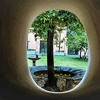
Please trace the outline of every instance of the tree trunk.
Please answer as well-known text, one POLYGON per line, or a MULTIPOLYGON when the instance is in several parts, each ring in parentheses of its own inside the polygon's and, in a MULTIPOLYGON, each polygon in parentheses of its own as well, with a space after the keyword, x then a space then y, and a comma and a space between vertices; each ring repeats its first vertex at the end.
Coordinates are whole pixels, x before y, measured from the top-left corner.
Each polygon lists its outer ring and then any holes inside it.
POLYGON ((84 60, 86 58, 86 54, 88 49, 86 47, 86 50, 84 50, 84 60))
POLYGON ((60 41, 59 43, 59 47, 58 45, 59 50, 58 50, 60 53, 60 41))
POLYGON ((59 37, 59 47, 58 45, 59 49, 59 53, 60 51, 61 45, 60 47, 61 43, 61 35, 60 33, 58 39, 59 37))
POLYGON ((80 60, 82 58, 81 53, 81 49, 80 52, 80 60))
POLYGON ((53 40, 54 32, 54 28, 52 25, 51 29, 52 27, 52 31, 48 31, 47 45, 47 62, 48 76, 48 83, 47 81, 48 85, 50 85, 51 86, 55 84, 53 84, 54 82, 54 64, 53 51, 53 40))

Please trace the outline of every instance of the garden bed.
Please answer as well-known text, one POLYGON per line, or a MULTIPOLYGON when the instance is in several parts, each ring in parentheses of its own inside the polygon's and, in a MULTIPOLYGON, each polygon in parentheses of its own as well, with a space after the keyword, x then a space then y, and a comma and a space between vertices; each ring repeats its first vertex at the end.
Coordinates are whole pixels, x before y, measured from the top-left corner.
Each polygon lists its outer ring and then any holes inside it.
POLYGON ((34 67, 30 67, 30 71, 32 75, 32 76, 35 81, 40 87, 45 89, 46 90, 56 92, 60 92, 67 91, 73 88, 78 84, 79 84, 79 83, 82 79, 85 73, 85 70, 79 69, 74 68, 70 67, 59 66, 58 68, 56 65, 55 69, 55 73, 54 75, 56 79, 56 85, 52 87, 48 86, 45 85, 48 79, 47 70, 46 66, 32 66, 34 67))

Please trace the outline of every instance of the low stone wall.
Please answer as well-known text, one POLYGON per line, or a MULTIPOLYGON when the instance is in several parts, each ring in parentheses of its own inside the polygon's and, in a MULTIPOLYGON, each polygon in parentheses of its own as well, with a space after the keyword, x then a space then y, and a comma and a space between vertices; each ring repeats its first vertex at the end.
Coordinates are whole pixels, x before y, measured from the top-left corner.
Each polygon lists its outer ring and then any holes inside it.
MULTIPOLYGON (((86 71, 85 70, 76 68, 64 66, 56 66, 55 65, 54 70, 65 71, 67 71, 75 74, 75 76, 69 78, 75 80, 76 80, 80 79, 80 81, 83 77, 86 71)), ((47 70, 47 66, 31 66, 33 67, 29 67, 29 69, 31 73, 32 77, 34 74, 34 72, 38 71, 47 70)))
POLYGON ((59 76, 57 79, 56 85, 53 87, 45 87, 45 83, 46 83, 48 79, 47 75, 42 76, 44 77, 37 76, 36 77, 35 72, 40 71, 42 71, 47 70, 47 66, 33 66, 29 68, 32 76, 35 81, 37 84, 38 85, 43 88, 49 91, 58 92, 67 91, 73 88, 78 84, 79 84, 79 83, 83 77, 85 73, 85 70, 71 67, 59 66, 55 66, 54 70, 61 71, 61 72, 64 71, 69 72, 75 74, 73 76, 65 78, 63 78, 59 76))

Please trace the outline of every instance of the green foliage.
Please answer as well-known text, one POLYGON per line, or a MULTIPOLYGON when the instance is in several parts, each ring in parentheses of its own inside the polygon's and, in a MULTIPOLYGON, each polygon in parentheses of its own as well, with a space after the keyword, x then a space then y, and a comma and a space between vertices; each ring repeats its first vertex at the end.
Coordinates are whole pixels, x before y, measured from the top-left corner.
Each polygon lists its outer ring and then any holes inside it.
MULTIPOLYGON (((80 28, 78 29, 77 30, 73 32, 73 31, 69 33, 68 32, 67 45, 69 48, 75 49, 81 52, 82 51, 84 51, 84 58, 86 56, 87 48, 88 50, 88 45, 86 33, 83 29, 80 28)), ((80 56, 81 58, 81 55, 80 56)))
POLYGON ((70 32, 70 36, 67 37, 69 38, 68 41, 67 45, 72 48, 76 48, 79 49, 82 47, 79 47, 84 45, 84 42, 83 45, 81 41, 84 40, 84 34, 82 35, 83 37, 83 39, 79 37, 77 37, 78 35, 79 34, 83 32, 84 30, 83 26, 80 21, 75 14, 72 13, 64 10, 50 10, 45 12, 44 12, 37 17, 34 21, 31 26, 33 29, 32 31, 36 33, 42 38, 47 39, 47 35, 48 31, 53 31, 55 40, 55 44, 58 48, 59 46, 59 51, 60 49, 60 45, 63 41, 64 43, 64 39, 61 39, 61 34, 60 36, 62 29, 63 31, 63 29, 65 26, 68 31, 68 36, 69 34, 70 32), (71 38, 71 33, 78 33, 73 35, 72 36, 71 38), (52 25, 54 28, 54 30, 52 30, 52 25), (78 44, 80 45, 75 45, 78 44))
POLYGON ((87 48, 88 44, 87 46, 87 38, 86 33, 81 31, 77 31, 75 34, 75 32, 71 34, 68 35, 67 44, 68 47, 75 49, 82 50, 83 48, 87 48))
POLYGON ((33 28, 33 32, 37 33, 41 38, 47 38, 47 36, 48 30, 52 31, 52 27, 49 26, 54 26, 54 31, 55 35, 57 33, 56 30, 60 32, 61 32, 62 28, 62 27, 66 27, 67 25, 67 29, 69 29, 73 31, 80 27, 83 28, 83 26, 80 22, 80 21, 77 17, 77 16, 70 12, 63 10, 51 10, 44 12, 37 17, 34 21, 31 26, 33 28), (58 30, 57 26, 60 27, 58 30))

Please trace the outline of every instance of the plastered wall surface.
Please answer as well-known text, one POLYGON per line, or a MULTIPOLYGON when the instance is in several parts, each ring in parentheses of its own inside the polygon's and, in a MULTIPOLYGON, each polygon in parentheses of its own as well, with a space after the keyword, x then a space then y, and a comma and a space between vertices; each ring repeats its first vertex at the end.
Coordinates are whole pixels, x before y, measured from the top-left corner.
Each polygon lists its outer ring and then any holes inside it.
POLYGON ((100 100, 100 24, 99 26, 100 20, 100 1, 98 0, 4 0, 0 1, 0 100, 48 100, 56 100, 54 99, 61 100, 91 100, 100 100), (50 93, 43 90, 36 86, 36 85, 32 79, 28 70, 26 56, 26 40, 28 35, 28 31, 31 24, 34 19, 40 14, 44 11, 50 10, 53 9, 58 9, 70 11, 75 14, 76 14, 83 24, 86 30, 89 42, 90 55, 88 67, 87 71, 84 78, 78 86, 74 89, 68 92, 64 93, 50 93))

